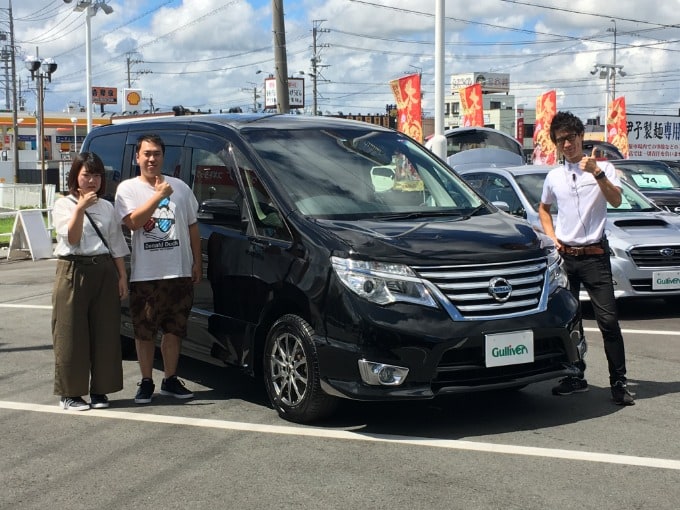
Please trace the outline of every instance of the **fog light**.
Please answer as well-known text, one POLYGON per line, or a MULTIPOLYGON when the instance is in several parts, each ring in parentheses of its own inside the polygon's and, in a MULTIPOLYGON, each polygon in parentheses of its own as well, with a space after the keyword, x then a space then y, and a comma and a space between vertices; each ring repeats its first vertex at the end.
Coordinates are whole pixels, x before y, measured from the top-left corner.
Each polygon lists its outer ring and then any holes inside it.
POLYGON ((377 385, 396 386, 402 384, 408 375, 408 368, 367 361, 361 358, 358 362, 360 372, 362 379, 366 384, 373 385, 377 385))
POLYGON ((577 330, 573 330, 570 334, 571 339, 575 342, 580 359, 585 359, 587 352, 587 342, 585 336, 581 336, 580 332, 577 330))

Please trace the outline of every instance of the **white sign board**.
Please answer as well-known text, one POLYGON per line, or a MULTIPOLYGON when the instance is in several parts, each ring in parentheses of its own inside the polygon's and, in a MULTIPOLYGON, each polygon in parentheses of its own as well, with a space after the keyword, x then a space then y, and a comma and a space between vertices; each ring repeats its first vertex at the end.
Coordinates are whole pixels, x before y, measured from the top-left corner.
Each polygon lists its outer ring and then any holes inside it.
POLYGON ((626 114, 629 150, 629 158, 634 159, 641 159, 680 160, 680 116, 626 114))
MULTIPOLYGON (((288 78, 289 98, 289 104, 290 108, 304 108, 304 78, 288 78)), ((276 79, 274 78, 267 78, 265 81, 265 109, 273 109, 277 108, 276 79)))
POLYGON ((52 258, 53 252, 51 239, 44 222, 43 214, 41 210, 22 210, 17 212, 13 228, 8 252, 7 259, 10 259, 17 250, 29 250, 33 260, 48 258, 52 258))

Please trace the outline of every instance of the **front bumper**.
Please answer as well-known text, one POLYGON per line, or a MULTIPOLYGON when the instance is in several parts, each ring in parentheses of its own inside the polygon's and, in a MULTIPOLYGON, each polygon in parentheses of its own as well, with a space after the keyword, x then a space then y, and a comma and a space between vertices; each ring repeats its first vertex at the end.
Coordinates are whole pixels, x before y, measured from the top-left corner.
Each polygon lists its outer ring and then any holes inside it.
POLYGON ((328 335, 315 337, 323 390, 336 396, 360 400, 427 399, 441 394, 460 393, 516 387, 578 373, 573 364, 583 357, 586 347, 578 332, 577 303, 565 288, 552 295, 547 311, 508 319, 455 322, 443 311, 402 304, 385 307, 378 307, 359 300, 352 300, 355 320, 351 321, 336 314, 328 319, 328 335), (534 342, 534 362, 487 368, 485 364, 485 334, 532 330, 534 342), (362 380, 358 366, 360 359, 408 368, 408 375, 403 383, 397 386, 369 385, 362 380))

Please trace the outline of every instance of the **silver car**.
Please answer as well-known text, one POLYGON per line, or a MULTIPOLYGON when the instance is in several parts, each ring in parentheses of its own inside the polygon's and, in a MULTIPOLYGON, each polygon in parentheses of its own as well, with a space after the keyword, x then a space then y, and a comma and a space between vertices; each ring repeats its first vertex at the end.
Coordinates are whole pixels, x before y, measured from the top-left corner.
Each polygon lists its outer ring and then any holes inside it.
MULTIPOLYGON (((609 207, 606 228, 606 233, 609 243, 616 298, 637 297, 661 297, 676 301, 680 295, 680 216, 658 208, 647 198, 622 181, 623 201, 618 208, 609 207)), ((525 218, 537 231, 541 229, 538 211, 545 175, 554 167, 535 165, 497 168, 477 168, 458 171, 460 175, 483 196, 511 214, 525 218)), ((587 299, 587 293, 581 292, 581 299, 587 299)), ((556 207, 553 203, 552 213, 556 215, 556 207)))

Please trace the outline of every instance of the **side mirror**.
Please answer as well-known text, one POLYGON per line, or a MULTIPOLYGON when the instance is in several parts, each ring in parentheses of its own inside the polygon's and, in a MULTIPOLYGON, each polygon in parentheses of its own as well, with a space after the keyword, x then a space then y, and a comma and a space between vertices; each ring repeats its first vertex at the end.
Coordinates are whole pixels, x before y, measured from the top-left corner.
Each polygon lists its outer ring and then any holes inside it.
POLYGON ((241 222, 241 211, 239 206, 235 201, 224 199, 207 199, 200 204, 197 216, 199 220, 208 223, 232 225, 240 228, 241 222))

